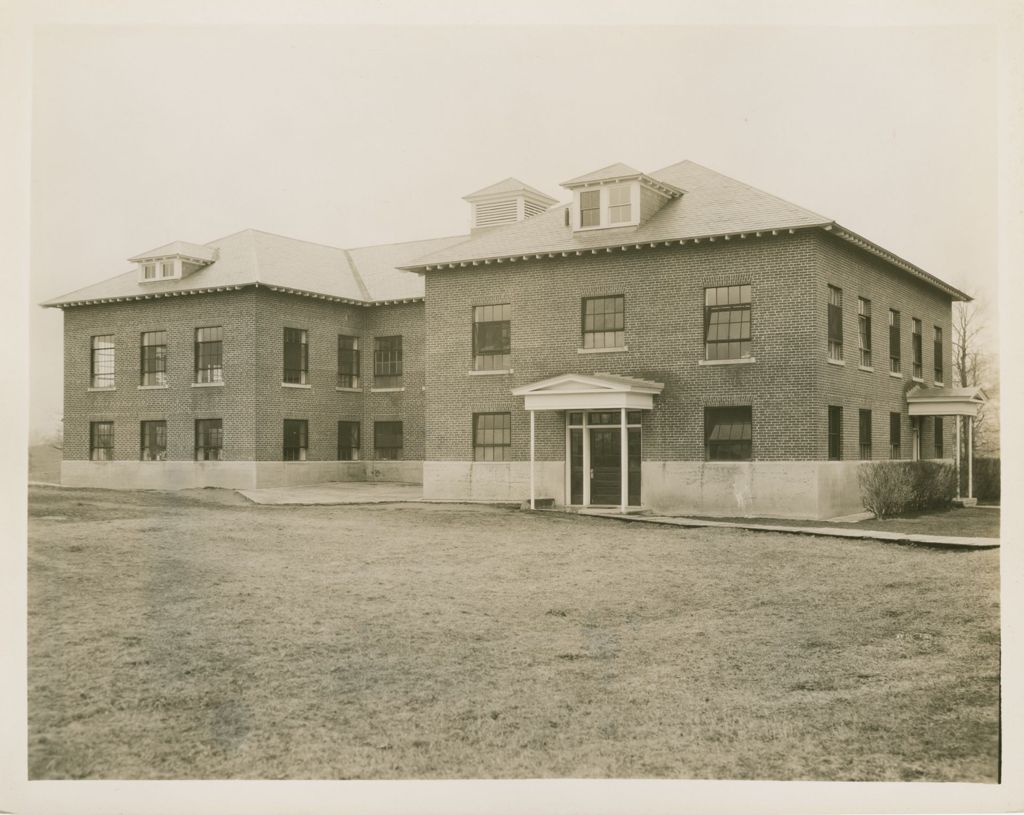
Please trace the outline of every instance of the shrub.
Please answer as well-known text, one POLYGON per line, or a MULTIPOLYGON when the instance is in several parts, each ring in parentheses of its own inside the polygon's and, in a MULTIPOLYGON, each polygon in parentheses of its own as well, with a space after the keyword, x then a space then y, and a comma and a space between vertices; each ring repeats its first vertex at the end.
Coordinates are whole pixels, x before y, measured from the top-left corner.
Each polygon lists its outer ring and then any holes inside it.
POLYGON ((975 458, 973 463, 974 493, 979 500, 986 501, 1000 501, 1000 469, 1001 465, 1000 458, 995 458, 975 458))
POLYGON ((933 461, 888 461, 861 465, 857 473, 864 507, 881 519, 910 511, 917 511, 947 506, 955 493, 955 470, 951 464, 933 461))

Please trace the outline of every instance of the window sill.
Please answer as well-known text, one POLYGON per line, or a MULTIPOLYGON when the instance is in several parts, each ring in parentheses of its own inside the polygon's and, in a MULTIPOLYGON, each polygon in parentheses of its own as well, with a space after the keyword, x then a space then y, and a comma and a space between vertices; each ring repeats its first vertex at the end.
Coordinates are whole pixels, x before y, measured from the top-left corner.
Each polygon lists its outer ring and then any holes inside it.
POLYGON ((513 369, 497 369, 493 370, 468 371, 469 376, 505 375, 513 373, 513 369))
POLYGON ((225 383, 222 381, 218 382, 200 383, 191 383, 191 387, 195 388, 216 387, 224 387, 225 383))
POLYGON ((371 387, 371 393, 379 393, 402 392, 406 389, 404 386, 403 387, 381 388, 371 387))
POLYGON ((336 386, 334 390, 341 392, 347 392, 362 393, 363 388, 351 387, 344 387, 336 386))
POLYGON ((309 384, 293 383, 288 383, 282 382, 280 386, 284 388, 305 389, 311 389, 312 386, 309 384))
POLYGON ((846 363, 842 360, 826 359, 826 362, 831 365, 845 367, 846 363))
POLYGON ((752 357, 748 357, 744 358, 715 360, 699 360, 697 365, 705 367, 727 365, 750 364, 756 363, 756 358, 752 357))
POLYGON ((99 387, 101 388, 93 387, 88 387, 86 392, 111 392, 116 391, 116 387, 99 387))
POLYGON ((611 353, 620 353, 628 351, 628 346, 621 346, 617 347, 595 348, 577 348, 577 354, 588 354, 611 353))
POLYGON ((874 372, 874 368, 869 366, 858 366, 858 370, 866 372, 869 372, 873 373, 874 372))
POLYGON ((903 379, 903 374, 901 373, 893 372, 889 371, 889 376, 893 378, 903 379))
POLYGON ((143 385, 137 386, 137 390, 149 390, 168 389, 170 385, 143 385))
POLYGON ((944 387, 944 382, 942 381, 937 381, 937 380, 932 383, 936 387, 944 387))
POLYGON ((924 379, 920 377, 911 377, 912 381, 918 383, 924 384, 924 379))

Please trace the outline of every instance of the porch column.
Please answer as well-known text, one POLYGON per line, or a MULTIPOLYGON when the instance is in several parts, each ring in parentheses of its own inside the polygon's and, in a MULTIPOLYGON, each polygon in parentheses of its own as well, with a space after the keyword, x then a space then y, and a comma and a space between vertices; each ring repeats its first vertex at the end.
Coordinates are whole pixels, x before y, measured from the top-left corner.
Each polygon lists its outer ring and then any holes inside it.
POLYGON ((960 462, 961 456, 960 452, 961 436, 961 417, 958 413, 955 418, 955 460, 956 482, 956 498, 960 498, 961 494, 960 487, 960 480, 961 466, 960 462))
POLYGON ((530 413, 530 509, 535 510, 535 411, 531 410, 530 413))
POLYGON ((967 490, 967 499, 973 498, 973 431, 974 417, 970 416, 967 420, 967 469, 968 473, 967 490))
POLYGON ((621 408, 620 425, 620 512, 625 514, 628 504, 628 441, 627 412, 625 408, 621 408))

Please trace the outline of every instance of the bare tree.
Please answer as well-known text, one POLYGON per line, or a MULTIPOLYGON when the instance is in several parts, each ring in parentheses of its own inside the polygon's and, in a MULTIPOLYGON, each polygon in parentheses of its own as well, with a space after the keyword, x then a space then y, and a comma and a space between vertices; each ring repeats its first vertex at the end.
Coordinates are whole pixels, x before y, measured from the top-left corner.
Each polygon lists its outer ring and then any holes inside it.
MULTIPOLYGON (((953 384, 962 387, 982 386, 991 398, 998 394, 998 370, 985 343, 985 331, 987 322, 983 306, 974 301, 967 303, 958 303, 954 309, 952 346, 953 356, 953 384)), ((974 421, 975 445, 975 455, 979 449, 995 450, 998 455, 998 410, 990 417, 989 405, 982 404, 974 421)), ((963 439, 962 455, 966 455, 965 443, 963 439)))

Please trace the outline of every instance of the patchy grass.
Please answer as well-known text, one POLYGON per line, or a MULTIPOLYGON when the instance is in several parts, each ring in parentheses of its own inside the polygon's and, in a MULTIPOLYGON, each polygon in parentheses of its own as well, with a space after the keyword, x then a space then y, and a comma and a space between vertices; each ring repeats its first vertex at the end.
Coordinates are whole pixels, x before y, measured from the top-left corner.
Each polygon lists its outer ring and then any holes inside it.
POLYGON ((42 482, 56 484, 60 483, 62 448, 49 444, 29 446, 29 473, 28 477, 30 481, 42 482))
POLYGON ((457 505, 260 507, 229 492, 131 493, 38 488, 31 491, 29 558, 29 767, 31 778, 274 778, 637 777, 995 781, 997 772, 999 665, 997 551, 949 552, 811 537, 620 524, 597 518, 457 505))

